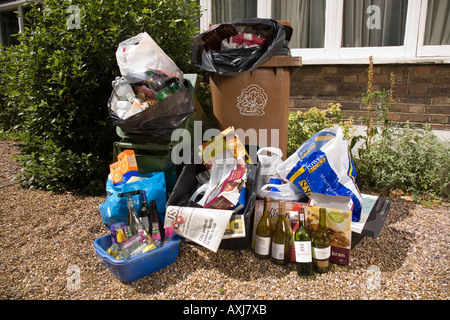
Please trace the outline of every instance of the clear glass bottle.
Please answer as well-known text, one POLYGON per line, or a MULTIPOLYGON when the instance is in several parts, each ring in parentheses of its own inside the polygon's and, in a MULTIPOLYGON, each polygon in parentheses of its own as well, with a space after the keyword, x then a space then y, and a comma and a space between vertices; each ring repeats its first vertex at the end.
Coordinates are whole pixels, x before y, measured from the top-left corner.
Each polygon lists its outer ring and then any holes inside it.
POLYGON ((127 224, 129 227, 131 231, 132 235, 136 235, 138 233, 137 226, 137 221, 135 220, 137 216, 136 209, 132 198, 131 195, 128 195, 127 197, 128 213, 128 219, 127 224))
POLYGON ((306 226, 306 220, 304 210, 303 208, 299 208, 298 213, 299 222, 299 226, 295 233, 295 256, 296 266, 297 272, 300 277, 308 277, 313 275, 312 249, 311 242, 311 236, 306 226))
POLYGON ((264 201, 264 209, 263 214, 257 225, 256 231, 255 244, 255 248, 254 252, 255 256, 261 259, 268 259, 270 256, 270 249, 272 234, 272 229, 270 217, 270 211, 271 201, 269 197, 266 197, 264 201))
POLYGON ((326 208, 319 208, 319 224, 318 228, 314 233, 312 239, 312 247, 314 271, 318 273, 325 273, 329 271, 329 260, 331 253, 331 241, 330 236, 327 229, 326 222, 326 208))

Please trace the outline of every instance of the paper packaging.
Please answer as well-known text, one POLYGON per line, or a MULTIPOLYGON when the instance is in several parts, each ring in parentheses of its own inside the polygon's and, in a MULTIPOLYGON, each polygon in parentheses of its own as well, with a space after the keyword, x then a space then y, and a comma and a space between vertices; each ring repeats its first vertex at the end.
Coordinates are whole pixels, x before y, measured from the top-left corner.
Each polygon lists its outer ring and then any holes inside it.
POLYGON ((189 207, 169 206, 166 211, 164 227, 172 227, 175 234, 185 238, 205 247, 216 253, 221 242, 233 211, 231 210, 210 209, 204 208, 189 207))
MULTIPOLYGON (((290 213, 289 214, 290 221, 292 229, 298 221, 298 209, 303 207, 306 214, 307 207, 307 203, 299 202, 285 202, 285 210, 286 214, 290 213)), ((263 213, 264 209, 264 200, 255 200, 255 211, 253 228, 252 243, 252 248, 254 248, 256 231, 257 225, 263 213)), ((271 200, 270 214, 270 218, 272 227, 275 227, 278 217, 279 201, 271 200)))
POLYGON ((136 159, 135 155, 134 150, 132 150, 126 149, 117 156, 118 161, 120 170, 122 173, 122 179, 123 183, 126 183, 130 178, 134 176, 139 177, 139 173, 136 159))
POLYGON ((239 201, 241 198, 241 191, 245 182, 245 178, 246 170, 245 168, 235 170, 231 171, 229 175, 223 178, 221 182, 211 191, 206 200, 204 207, 206 208, 210 207, 214 209, 226 209, 224 210, 233 209, 237 212, 246 204, 240 204, 239 201))
POLYGON ((348 265, 350 260, 351 246, 351 234, 352 218, 353 202, 351 197, 324 195, 312 193, 308 204, 307 213, 307 221, 308 229, 312 232, 318 229, 319 217, 319 208, 325 208, 327 212, 327 218, 326 222, 331 240, 331 251, 330 262, 341 265, 348 265))
POLYGON ((235 132, 233 127, 229 127, 224 130, 220 134, 213 138, 209 141, 198 146, 198 154, 207 169, 210 169, 215 157, 220 158, 234 157, 237 161, 238 168, 241 167, 245 167, 245 163, 252 164, 253 163, 244 146, 235 132))

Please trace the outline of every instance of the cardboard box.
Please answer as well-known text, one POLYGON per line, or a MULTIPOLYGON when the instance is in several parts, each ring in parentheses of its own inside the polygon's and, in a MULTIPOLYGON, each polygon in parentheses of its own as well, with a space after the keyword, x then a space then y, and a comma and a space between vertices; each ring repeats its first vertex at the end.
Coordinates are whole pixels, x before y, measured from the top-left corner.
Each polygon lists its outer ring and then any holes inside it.
MULTIPOLYGON (((307 208, 307 203, 299 202, 285 202, 285 213, 289 215, 292 229, 298 221, 298 209, 302 207, 306 214, 307 208)), ((256 228, 263 213, 264 209, 264 200, 255 200, 255 211, 253 228, 252 243, 252 248, 254 248, 255 240, 256 228)), ((270 219, 273 227, 275 227, 278 217, 279 201, 271 200, 270 219)))
POLYGON ((352 227, 352 218, 353 202, 351 197, 335 196, 319 194, 312 193, 307 208, 307 225, 312 234, 318 228, 319 220, 319 208, 325 208, 327 213, 326 223, 331 239, 331 251, 330 262, 341 265, 348 265, 350 261, 352 227))

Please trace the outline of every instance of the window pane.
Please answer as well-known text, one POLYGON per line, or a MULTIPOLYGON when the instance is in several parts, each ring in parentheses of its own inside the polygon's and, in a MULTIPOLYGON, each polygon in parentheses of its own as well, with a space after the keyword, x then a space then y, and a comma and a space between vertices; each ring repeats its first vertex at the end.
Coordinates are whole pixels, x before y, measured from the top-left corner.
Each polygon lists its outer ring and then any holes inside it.
POLYGON ((272 1, 272 18, 276 20, 290 20, 293 28, 293 32, 290 43, 290 48, 324 48, 325 17, 325 0, 280 0, 278 1, 272 1))
POLYGON ((428 7, 426 25, 424 43, 424 45, 450 45, 450 1, 446 0, 428 0, 428 7))
POLYGON ((407 9, 408 5, 408 0, 344 0, 343 33, 342 47, 361 47, 384 46, 402 46, 404 42, 407 9))
POLYGON ((212 22, 213 24, 245 19, 257 17, 257 0, 248 0, 244 1, 240 0, 212 0, 212 22))
POLYGON ((18 44, 16 37, 10 36, 19 32, 19 27, 17 14, 12 11, 0 13, 0 26, 1 38, 2 42, 0 45, 7 46, 18 44))

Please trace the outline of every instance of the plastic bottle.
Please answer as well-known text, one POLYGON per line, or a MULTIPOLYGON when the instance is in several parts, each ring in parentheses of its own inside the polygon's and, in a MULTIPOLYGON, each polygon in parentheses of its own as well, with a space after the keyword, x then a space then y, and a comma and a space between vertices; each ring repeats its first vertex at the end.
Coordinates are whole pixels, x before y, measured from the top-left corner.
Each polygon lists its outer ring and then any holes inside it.
POLYGON ((147 108, 148 104, 139 98, 134 91, 132 87, 129 83, 126 78, 122 77, 117 77, 112 83, 115 92, 119 98, 120 101, 117 102, 117 108, 118 116, 123 119, 126 119, 133 115, 143 111, 147 108))
POLYGON ((130 101, 131 103, 131 99, 136 96, 133 90, 133 89, 127 80, 123 77, 116 77, 116 78, 112 83, 113 88, 115 92, 121 101, 130 101))
POLYGON ((149 82, 150 89, 154 92, 157 99, 159 101, 163 100, 172 93, 165 80, 161 78, 151 78, 150 77, 149 82))
POLYGON ((110 248, 108 248, 107 252, 110 256, 114 257, 117 256, 117 255, 119 251, 119 247, 117 243, 113 243, 110 248))

